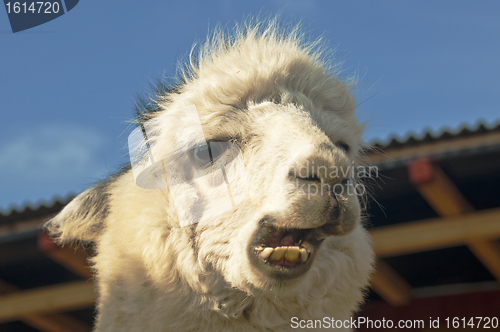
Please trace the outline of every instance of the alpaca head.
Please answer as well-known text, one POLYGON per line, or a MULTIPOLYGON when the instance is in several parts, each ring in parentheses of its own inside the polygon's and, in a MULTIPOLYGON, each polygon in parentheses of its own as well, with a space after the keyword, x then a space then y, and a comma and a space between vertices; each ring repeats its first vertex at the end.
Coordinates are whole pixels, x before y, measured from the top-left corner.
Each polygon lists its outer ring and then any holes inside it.
MULTIPOLYGON (((231 39, 218 32, 181 73, 180 83, 172 89, 162 91, 149 106, 149 110, 138 115, 137 122, 140 128, 132 142, 140 142, 132 152, 132 166, 81 194, 46 226, 61 241, 79 240, 97 242, 97 274, 114 274, 115 278, 127 279, 127 266, 119 268, 100 263, 99 257, 125 256, 159 292, 174 292, 178 280, 201 296, 218 296, 217 310, 221 310, 221 293, 235 291, 245 295, 245 299, 266 294, 271 298, 294 289, 309 293, 309 297, 318 299, 334 287, 336 293, 357 291, 348 310, 352 310, 360 300, 361 289, 366 286, 371 265, 372 253, 362 222, 361 198, 355 171, 362 146, 361 129, 354 116, 355 104, 347 85, 339 80, 313 47, 302 44, 297 32, 283 33, 272 24, 265 28, 257 26, 239 29, 231 39), (322 288, 315 294, 310 290, 322 288)), ((240 299, 237 305, 246 306, 240 299)))

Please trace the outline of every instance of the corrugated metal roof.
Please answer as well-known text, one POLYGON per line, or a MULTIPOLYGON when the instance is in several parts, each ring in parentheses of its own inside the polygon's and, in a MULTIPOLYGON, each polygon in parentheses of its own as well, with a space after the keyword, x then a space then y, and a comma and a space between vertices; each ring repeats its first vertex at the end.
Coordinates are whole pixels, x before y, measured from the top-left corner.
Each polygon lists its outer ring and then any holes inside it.
POLYGON ((41 200, 36 203, 26 202, 21 205, 12 204, 6 209, 0 209, 0 225, 7 225, 16 222, 30 219, 43 218, 51 214, 56 213, 62 209, 67 203, 75 197, 75 194, 69 194, 65 197, 55 196, 49 201, 41 200))
POLYGON ((492 123, 488 123, 483 120, 479 120, 474 124, 472 125, 465 123, 454 129, 447 127, 443 127, 436 131, 431 128, 426 128, 420 133, 410 132, 403 136, 401 136, 394 134, 390 135, 387 139, 383 140, 376 139, 370 142, 370 144, 377 148, 389 149, 407 147, 431 142, 440 141, 462 137, 469 137, 491 132, 500 132, 500 119, 492 123))

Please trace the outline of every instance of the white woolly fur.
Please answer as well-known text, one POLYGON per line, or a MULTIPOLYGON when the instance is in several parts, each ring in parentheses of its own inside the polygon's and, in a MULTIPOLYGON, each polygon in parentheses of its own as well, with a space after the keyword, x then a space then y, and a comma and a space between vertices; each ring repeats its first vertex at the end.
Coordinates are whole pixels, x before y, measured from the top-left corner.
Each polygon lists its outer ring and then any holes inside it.
MULTIPOLYGON (((179 115, 179 122, 165 120, 170 111, 195 104, 206 137, 227 137, 241 148, 249 187, 248 197, 235 208, 218 216, 215 221, 180 228, 169 190, 142 189, 135 184, 131 170, 126 170, 79 195, 58 215, 47 224, 47 229, 62 243, 78 240, 96 242, 96 255, 92 259, 99 296, 96 331, 215 331, 291 331, 291 317, 305 320, 326 318, 349 319, 362 302, 372 268, 373 254, 369 236, 363 227, 362 209, 357 197, 345 197, 345 206, 353 212, 349 216, 353 229, 348 234, 329 236, 322 242, 308 271, 293 280, 285 281, 271 278, 253 266, 248 258, 248 248, 261 219, 268 214, 281 215, 283 219, 308 222, 320 216, 316 204, 289 193, 274 195, 269 193, 272 185, 286 185, 288 168, 313 158, 323 158, 345 166, 357 164, 363 143, 361 139, 362 127, 355 119, 355 103, 346 84, 336 77, 335 66, 328 63, 317 49, 320 43, 304 43, 298 29, 283 29, 273 21, 263 24, 243 24, 227 35, 219 28, 180 72, 181 83, 176 91, 157 96, 158 111, 148 116, 159 134, 152 138, 151 147, 161 156, 190 143, 189 132, 179 130, 175 140, 163 134, 175 130, 180 121, 191 121, 179 115), (327 154, 318 148, 322 144, 333 144, 339 140, 350 146, 346 154, 327 154)), ((179 193, 187 209, 196 201, 196 193, 179 193)))

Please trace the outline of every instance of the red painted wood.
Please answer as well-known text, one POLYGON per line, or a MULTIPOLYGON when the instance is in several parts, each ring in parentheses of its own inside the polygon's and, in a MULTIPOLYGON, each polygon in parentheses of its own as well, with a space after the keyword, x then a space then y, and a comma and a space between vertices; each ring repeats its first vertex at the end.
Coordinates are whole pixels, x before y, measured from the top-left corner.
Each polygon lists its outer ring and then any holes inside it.
POLYGON ((38 249, 45 252, 59 249, 59 247, 48 234, 44 232, 40 232, 37 237, 37 245, 38 249))
POLYGON ((428 158, 424 157, 419 159, 414 160, 408 163, 408 170, 410 181, 414 184, 419 184, 432 181, 434 177, 434 171, 432 161, 428 158))

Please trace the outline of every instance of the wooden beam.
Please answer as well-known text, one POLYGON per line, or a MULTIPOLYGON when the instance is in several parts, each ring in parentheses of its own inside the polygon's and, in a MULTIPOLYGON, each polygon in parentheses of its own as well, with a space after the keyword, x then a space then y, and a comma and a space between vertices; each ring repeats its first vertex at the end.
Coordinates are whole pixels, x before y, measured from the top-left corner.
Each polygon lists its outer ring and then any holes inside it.
POLYGON ((45 332, 92 332, 92 327, 85 323, 67 314, 58 313, 58 314, 45 315, 41 314, 33 314, 27 315, 22 317, 23 322, 35 328, 40 331, 45 332))
POLYGON ((412 298, 411 287, 404 278, 403 278, 386 263, 382 260, 378 260, 376 269, 371 278, 371 288, 388 303, 394 306, 401 306, 409 304, 412 298))
POLYGON ((88 281, 82 281, 45 287, 43 288, 22 291, 6 295, 0 297, 0 323, 3 322, 19 319, 27 315, 45 313, 49 313, 92 306, 95 300, 94 286, 92 282, 88 281))
POLYGON ((15 291, 19 290, 19 288, 4 281, 0 279, 0 296, 4 295, 5 294, 11 293, 15 291))
POLYGON ((73 248, 66 246, 62 247, 57 245, 48 234, 43 232, 38 234, 37 242, 38 248, 44 252, 52 259, 74 273, 87 279, 92 277, 92 271, 88 264, 88 253, 80 246, 73 248))
MULTIPOLYGON (((474 211, 474 209, 456 186, 442 170, 442 169, 435 165, 427 158, 420 158, 412 162, 408 165, 409 175, 412 182, 425 200, 429 203, 438 214, 444 217, 451 217, 467 213, 474 211)), ((467 246, 481 263, 485 266, 496 279, 500 282, 500 248, 495 242, 484 240, 473 240, 466 242, 467 246)))
MULTIPOLYGON (((90 332, 92 328, 89 325, 70 315, 62 313, 47 315, 35 313, 20 316, 20 320, 40 331, 45 332, 65 332, 69 331, 76 332, 90 332)), ((0 279, 0 294, 11 293, 19 291, 19 288, 0 279)))
POLYGON ((41 226, 46 218, 38 218, 36 219, 32 219, 25 221, 17 222, 12 224, 0 226, 0 242, 8 242, 19 238, 25 236, 33 234, 34 235, 39 231, 41 226))
MULTIPOLYGON (((449 216, 456 216, 473 211, 473 208, 456 187, 440 168, 435 167, 429 159, 425 158, 414 161, 408 165, 410 179, 415 185, 417 189, 427 201, 439 214, 449 216)), ((394 306, 408 304, 411 299, 411 289, 407 282, 387 265, 380 262, 381 266, 372 277, 372 287, 385 301, 394 306)), ((500 251, 497 252, 487 241, 479 240, 475 242, 475 252, 477 256, 491 272, 500 275, 500 251)), ((426 234, 420 234, 423 239, 430 236, 426 234)), ((419 234, 415 232, 415 237, 419 234)))
POLYGON ((373 238, 375 253, 380 256, 391 256, 461 245, 467 244, 468 241, 474 241, 478 239, 485 240, 500 238, 500 209, 492 209, 488 210, 483 210, 455 217, 445 218, 434 218, 422 221, 410 222, 396 225, 377 228, 370 231, 373 238))
POLYGON ((455 216, 473 211, 474 209, 451 180, 440 168, 436 166, 427 158, 422 158, 409 163, 408 168, 411 181, 422 196, 440 216, 448 217, 455 216))
POLYGON ((410 161, 416 158, 439 155, 444 153, 455 152, 491 146, 495 146, 500 144, 500 132, 492 132, 471 137, 460 137, 449 140, 445 140, 428 143, 424 143, 408 147, 408 146, 390 149, 381 152, 377 151, 367 154, 368 164, 373 165, 381 165, 386 163, 405 162, 410 161))
POLYGON ((467 242, 468 247, 473 253, 481 262, 495 278, 498 281, 500 281, 500 246, 497 242, 493 241, 472 240, 467 242))

